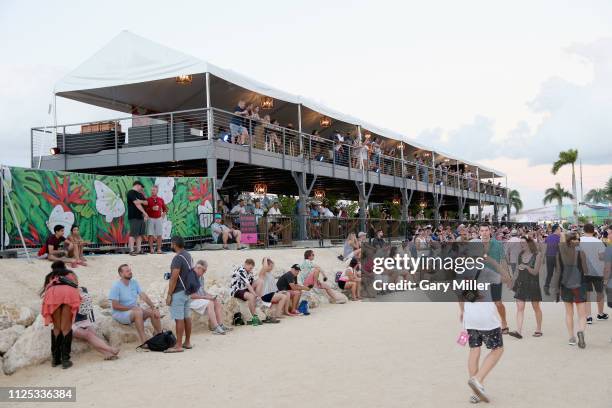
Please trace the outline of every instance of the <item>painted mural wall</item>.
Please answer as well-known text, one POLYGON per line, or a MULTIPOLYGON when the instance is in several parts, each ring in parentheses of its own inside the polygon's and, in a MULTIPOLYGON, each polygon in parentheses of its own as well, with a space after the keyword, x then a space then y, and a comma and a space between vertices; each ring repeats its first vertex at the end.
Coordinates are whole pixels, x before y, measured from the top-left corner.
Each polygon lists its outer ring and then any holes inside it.
POLYGON ((201 177, 165 177, 111 176, 69 172, 40 170, 15 167, 2 167, 5 188, 10 196, 15 211, 16 221, 12 216, 6 198, 3 206, 5 245, 21 245, 16 222, 20 224, 27 246, 41 246, 56 225, 60 224, 65 226, 67 236, 73 223, 78 225, 83 239, 99 245, 115 245, 128 243, 128 228, 126 195, 135 180, 141 181, 145 189, 145 196, 149 194, 153 185, 159 185, 159 194, 166 201, 169 211, 164 223, 163 236, 166 240, 173 235, 187 237, 210 236, 210 225, 212 221, 213 203, 213 188, 212 179, 201 177))

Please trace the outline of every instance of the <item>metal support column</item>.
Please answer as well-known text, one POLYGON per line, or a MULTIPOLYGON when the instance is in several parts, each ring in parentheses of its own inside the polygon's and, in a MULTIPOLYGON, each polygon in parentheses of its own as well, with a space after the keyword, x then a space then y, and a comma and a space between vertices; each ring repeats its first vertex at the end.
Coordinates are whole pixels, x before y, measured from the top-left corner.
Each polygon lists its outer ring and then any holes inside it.
POLYGON ((317 178, 315 174, 309 186, 307 186, 307 177, 306 173, 292 171, 291 174, 298 188, 299 197, 298 204, 299 208, 298 221, 298 236, 300 240, 304 240, 308 239, 307 235, 306 224, 307 217, 308 215, 306 207, 306 202, 313 188, 317 178))
POLYGON ((359 192, 359 208, 360 228, 361 232, 366 230, 366 211, 371 193, 374 186, 371 182, 369 188, 366 193, 366 182, 364 181, 360 182, 355 180, 355 184, 359 192))
POLYGON ((297 108, 298 106, 298 133, 299 141, 300 155, 301 153, 304 158, 304 152, 302 134, 302 116, 301 109, 302 105, 298 103, 297 108))
POLYGON ((216 212, 216 208, 217 202, 220 198, 219 190, 221 190, 227 177, 234 166, 234 161, 230 160, 228 166, 221 179, 217 178, 218 175, 217 170, 217 158, 209 158, 206 160, 207 170, 207 176, 214 180, 214 186, 213 193, 215 203, 213 204, 216 212))
POLYGON ((206 110, 207 122, 207 136, 209 140, 213 139, 214 132, 213 117, 210 94, 210 76, 209 72, 206 72, 205 76, 206 84, 205 82, 206 92, 206 104, 207 112, 206 110))

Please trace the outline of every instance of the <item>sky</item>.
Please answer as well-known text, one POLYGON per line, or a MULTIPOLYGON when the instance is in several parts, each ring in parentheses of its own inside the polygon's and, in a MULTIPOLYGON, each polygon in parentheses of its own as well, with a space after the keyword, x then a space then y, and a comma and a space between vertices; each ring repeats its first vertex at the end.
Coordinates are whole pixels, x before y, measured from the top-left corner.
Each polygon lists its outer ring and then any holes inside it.
MULTIPOLYGON (((612 171, 612 1, 516 0, 512 2, 493 2, 489 0, 371 1, 166 1, 129 2, 108 0, 100 3, 70 1, 32 2, 1 0, 0 5, 0 144, 0 164, 28 166, 30 160, 29 128, 53 123, 48 111, 54 84, 124 29, 295 94, 303 95, 332 107, 464 159, 478 162, 507 174, 509 187, 519 190, 526 208, 541 207, 544 190, 557 182, 571 190, 571 171, 567 168, 552 176, 550 169, 560 150, 577 147, 583 164, 583 191, 604 186, 612 171)), ((122 116, 58 98, 58 123, 74 123, 122 116)))

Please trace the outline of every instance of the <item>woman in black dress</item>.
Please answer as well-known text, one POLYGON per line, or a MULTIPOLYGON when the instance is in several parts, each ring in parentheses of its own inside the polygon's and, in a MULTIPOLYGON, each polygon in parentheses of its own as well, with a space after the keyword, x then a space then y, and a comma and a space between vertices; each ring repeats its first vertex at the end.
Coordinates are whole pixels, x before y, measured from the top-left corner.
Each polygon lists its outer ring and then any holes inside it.
POLYGON ((536 330, 532 337, 541 337, 542 333, 541 329, 542 325, 542 313, 540 305, 542 298, 539 280, 539 274, 542 257, 537 245, 535 241, 529 237, 524 237, 521 241, 521 250, 518 255, 517 266, 518 275, 513 288, 517 306, 517 330, 508 334, 521 340, 524 319, 525 303, 529 301, 531 302, 536 318, 536 330))

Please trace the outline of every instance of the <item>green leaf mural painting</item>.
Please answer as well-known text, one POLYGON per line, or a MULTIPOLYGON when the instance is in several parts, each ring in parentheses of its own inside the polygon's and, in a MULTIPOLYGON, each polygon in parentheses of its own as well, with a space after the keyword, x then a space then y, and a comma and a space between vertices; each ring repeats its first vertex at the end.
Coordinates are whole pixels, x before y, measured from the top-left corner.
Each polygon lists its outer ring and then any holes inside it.
MULTIPOLYGON (((50 171, 13 167, 3 167, 2 169, 8 192, 14 205, 15 215, 24 235, 26 246, 39 246, 43 244, 55 225, 65 225, 67 234, 73 224, 77 224, 84 239, 95 244, 106 245, 120 245, 128 242, 128 227, 126 205, 126 195, 135 180, 141 180, 148 194, 153 185, 158 185, 160 195, 168 205, 169 210, 168 217, 164 222, 163 235, 165 240, 175 233, 184 237, 210 237, 209 225, 212 220, 213 204, 213 187, 211 179, 202 177, 163 177, 111 176, 55 171, 50 171)), ((5 236, 5 245, 20 245, 19 233, 6 201, 3 209, 5 236)))

